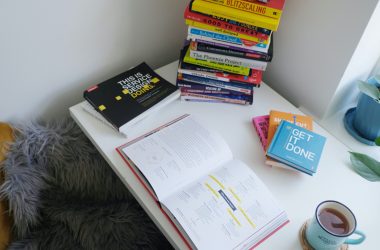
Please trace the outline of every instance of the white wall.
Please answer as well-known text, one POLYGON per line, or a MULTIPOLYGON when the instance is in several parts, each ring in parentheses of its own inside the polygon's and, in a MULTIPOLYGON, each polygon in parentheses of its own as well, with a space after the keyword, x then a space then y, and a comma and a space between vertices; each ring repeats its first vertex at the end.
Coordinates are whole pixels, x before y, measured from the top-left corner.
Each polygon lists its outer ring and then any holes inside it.
POLYGON ((188 0, 70 0, 63 1, 45 0, 23 1, 19 0, 0 0, 0 120, 7 121, 21 120, 37 117, 51 118, 68 114, 68 107, 82 100, 82 91, 91 85, 107 79, 141 62, 145 61, 154 68, 161 66, 177 59, 185 37, 186 29, 183 18, 183 12, 188 0))
MULTIPOLYGON (((377 5, 378 0, 359 1, 355 0, 322 0, 318 1, 312 0, 297 1, 293 0, 287 0, 279 29, 274 38, 274 58, 264 75, 264 80, 272 87, 295 105, 300 107, 318 117, 324 117, 328 112, 330 103, 334 98, 335 93, 347 68, 373 12, 377 5)), ((370 73, 375 61, 366 59, 365 55, 361 54, 362 60, 359 65, 370 73)), ((373 41, 374 53, 380 48, 380 41, 373 41)), ((356 68, 349 69, 354 72, 356 68)))

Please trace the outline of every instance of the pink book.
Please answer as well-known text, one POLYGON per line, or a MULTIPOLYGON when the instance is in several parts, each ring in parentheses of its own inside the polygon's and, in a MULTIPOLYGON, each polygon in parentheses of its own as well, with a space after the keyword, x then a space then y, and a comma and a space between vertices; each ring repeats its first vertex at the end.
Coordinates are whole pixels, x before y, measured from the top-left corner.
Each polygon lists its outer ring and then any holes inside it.
POLYGON ((252 118, 252 122, 258 135, 260 139, 263 150, 266 151, 268 134, 269 119, 269 115, 264 115, 262 116, 257 116, 252 118))

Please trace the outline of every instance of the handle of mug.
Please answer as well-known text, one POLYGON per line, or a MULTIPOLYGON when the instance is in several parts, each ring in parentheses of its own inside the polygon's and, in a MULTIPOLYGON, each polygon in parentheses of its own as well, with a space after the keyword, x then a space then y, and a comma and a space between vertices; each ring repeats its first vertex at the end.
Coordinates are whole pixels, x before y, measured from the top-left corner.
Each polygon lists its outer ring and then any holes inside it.
POLYGON ((353 234, 356 234, 362 237, 358 238, 359 239, 346 239, 344 243, 347 244, 352 244, 354 245, 362 243, 365 239, 366 238, 365 234, 361 231, 359 230, 355 230, 353 234))

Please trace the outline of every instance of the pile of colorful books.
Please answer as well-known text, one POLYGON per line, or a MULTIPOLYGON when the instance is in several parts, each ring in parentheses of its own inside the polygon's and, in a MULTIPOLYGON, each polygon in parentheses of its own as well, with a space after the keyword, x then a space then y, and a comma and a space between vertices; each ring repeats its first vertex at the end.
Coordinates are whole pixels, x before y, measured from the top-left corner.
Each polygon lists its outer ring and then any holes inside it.
POLYGON ((253 117, 252 121, 260 140, 263 149, 266 155, 266 165, 299 171, 313 176, 316 172, 326 138, 312 131, 313 127, 313 119, 309 116, 275 110, 271 110, 269 115, 257 116, 253 117))
POLYGON ((189 101, 218 102, 241 104, 252 104, 253 100, 254 88, 260 86, 263 73, 273 56, 273 33, 278 28, 285 0, 191 0, 185 11, 184 16, 188 29, 187 39, 181 53, 178 70, 177 86, 181 88, 181 99, 189 101))

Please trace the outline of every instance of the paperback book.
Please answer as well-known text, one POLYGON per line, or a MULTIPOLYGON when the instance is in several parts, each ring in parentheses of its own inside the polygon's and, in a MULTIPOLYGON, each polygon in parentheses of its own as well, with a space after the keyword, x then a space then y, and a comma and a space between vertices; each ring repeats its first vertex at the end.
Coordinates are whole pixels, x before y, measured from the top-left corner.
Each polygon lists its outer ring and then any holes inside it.
POLYGON ((207 1, 222 5, 244 11, 273 18, 276 19, 280 19, 284 7, 285 1, 286 0, 274 0, 266 1, 265 3, 255 0, 205 0, 207 1))
POLYGON ((101 83, 91 87, 84 91, 83 96, 93 107, 98 112, 117 130, 122 133, 127 134, 128 129, 137 122, 178 98, 180 95, 179 89, 174 85, 167 81, 156 73, 146 63, 142 63, 137 66, 101 83))
POLYGON ((189 25, 188 30, 187 39, 195 41, 212 42, 215 44, 221 44, 227 46, 236 47, 234 48, 257 51, 267 53, 269 48, 270 41, 269 39, 268 44, 256 43, 248 41, 244 41, 236 37, 211 31, 204 29, 197 28, 189 25))
POLYGON ((272 141, 267 150, 267 155, 294 168, 307 174, 312 175, 316 173, 319 161, 322 153, 326 138, 318 134, 289 122, 284 120, 283 119, 277 129, 272 141))
POLYGON ((258 39, 267 40, 272 32, 269 30, 253 26, 238 23, 234 21, 224 19, 216 18, 212 16, 199 13, 190 10, 189 6, 185 9, 184 18, 187 19, 210 25, 241 34, 249 35, 250 36, 257 37, 258 39))
POLYGON ((248 59, 252 59, 260 61, 269 62, 272 60, 273 54, 273 40, 270 44, 269 48, 268 53, 261 52, 255 51, 247 52, 240 50, 236 50, 222 46, 213 45, 211 44, 193 41, 192 41, 190 46, 193 50, 219 54, 229 56, 244 58, 248 59))
POLYGON ((191 249, 252 249, 276 232, 288 222, 287 214, 267 187, 247 164, 233 157, 231 150, 221 135, 207 128, 193 116, 184 115, 117 148, 119 154, 150 195, 157 203, 161 210, 175 227, 191 249))

